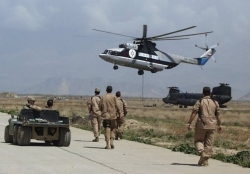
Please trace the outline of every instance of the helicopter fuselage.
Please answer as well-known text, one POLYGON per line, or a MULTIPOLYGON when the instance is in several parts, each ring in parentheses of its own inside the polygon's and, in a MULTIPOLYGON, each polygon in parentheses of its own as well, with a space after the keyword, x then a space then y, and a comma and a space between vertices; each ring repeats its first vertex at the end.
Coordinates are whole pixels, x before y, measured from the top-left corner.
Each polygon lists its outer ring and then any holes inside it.
MULTIPOLYGON (((179 106, 181 109, 183 105, 185 107, 189 106, 193 106, 198 100, 205 96, 201 93, 184 93, 180 91, 178 87, 169 87, 169 93, 166 97, 162 99, 164 103, 168 104, 179 105, 179 106)), ((231 94, 231 87, 228 85, 230 84, 220 83, 220 86, 214 87, 213 89, 210 98, 216 101, 217 101, 221 108, 223 107, 227 107, 224 104, 228 102, 232 99, 231 94)))
POLYGON ((155 43, 149 41, 144 44, 132 44, 128 43, 119 45, 120 48, 114 48, 105 50, 99 57, 108 62, 114 64, 114 69, 117 70, 119 65, 132 68, 139 69, 138 74, 141 75, 144 73, 143 70, 150 71, 153 73, 166 69, 170 69, 176 66, 182 62, 191 64, 200 65, 204 65, 212 54, 216 51, 211 49, 210 49, 199 58, 189 58, 181 56, 166 53, 159 50, 155 47, 155 43))
POLYGON ((144 70, 151 71, 152 69, 156 69, 157 71, 161 71, 168 68, 171 68, 177 65, 179 65, 174 62, 170 62, 162 60, 157 56, 139 52, 135 50, 129 49, 120 48, 116 49, 111 49, 105 50, 105 52, 99 55, 102 59, 113 64, 118 65, 135 68, 140 70, 144 70))
POLYGON ((106 61, 114 64, 114 68, 117 65, 134 68, 140 70, 138 71, 143 70, 150 71, 153 73, 164 70, 165 69, 169 69, 174 67, 178 65, 181 61, 180 59, 176 58, 173 57, 165 53, 155 49, 152 54, 146 53, 145 52, 130 48, 112 48, 114 49, 109 49, 105 50, 102 54, 99 55, 99 57, 106 61))

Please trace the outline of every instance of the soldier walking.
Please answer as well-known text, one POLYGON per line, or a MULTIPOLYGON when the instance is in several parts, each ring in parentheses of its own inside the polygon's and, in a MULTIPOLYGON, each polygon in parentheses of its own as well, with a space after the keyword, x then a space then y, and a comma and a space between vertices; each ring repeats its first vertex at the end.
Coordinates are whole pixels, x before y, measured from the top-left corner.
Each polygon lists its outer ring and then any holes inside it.
POLYGON ((95 88, 95 95, 90 98, 87 102, 88 110, 91 116, 90 118, 91 120, 91 124, 92 126, 95 139, 91 141, 95 142, 99 142, 99 137, 101 133, 101 127, 102 121, 101 116, 101 112, 99 108, 99 105, 101 97, 99 96, 100 92, 100 90, 99 88, 95 88))
POLYGON ((120 116, 117 116, 117 124, 116 135, 115 139, 118 140, 118 138, 122 139, 123 138, 123 134, 125 126, 125 117, 127 114, 127 104, 125 100, 121 98, 121 92, 119 91, 116 92, 116 98, 117 96, 118 103, 120 110, 120 116))
POLYGON ((208 159, 211 157, 212 153, 212 148, 214 141, 214 133, 217 126, 218 133, 219 131, 219 134, 222 129, 221 130, 221 125, 220 110, 218 102, 210 98, 210 93, 211 95, 210 88, 208 87, 204 87, 203 89, 203 93, 204 97, 196 102, 194 106, 190 117, 188 123, 188 128, 189 132, 192 128, 191 129, 191 124, 196 115, 198 114, 197 123, 196 121, 195 128, 194 140, 195 148, 197 149, 201 156, 198 162, 198 165, 203 166, 207 166, 208 164, 208 159))
POLYGON ((105 129, 105 137, 106 145, 105 149, 110 149, 110 148, 114 149, 114 143, 116 127, 117 127, 116 122, 117 116, 120 117, 120 107, 119 109, 117 98, 112 93, 111 95, 112 90, 112 86, 107 86, 106 91, 108 93, 104 95, 101 99, 99 106, 102 113, 101 116, 103 120, 103 126, 105 129))

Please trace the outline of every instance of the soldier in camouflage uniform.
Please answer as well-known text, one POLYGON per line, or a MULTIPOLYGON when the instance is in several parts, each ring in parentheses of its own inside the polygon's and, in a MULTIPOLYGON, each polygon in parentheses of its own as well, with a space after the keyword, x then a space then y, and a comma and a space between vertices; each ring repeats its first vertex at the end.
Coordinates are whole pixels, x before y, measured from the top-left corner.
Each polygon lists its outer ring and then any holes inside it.
POLYGON ((116 95, 118 102, 119 107, 121 108, 120 113, 120 117, 117 116, 117 124, 116 135, 115 139, 118 140, 118 138, 122 139, 123 131, 124 133, 125 121, 125 117, 127 113, 127 105, 126 101, 121 98, 121 93, 122 92, 118 91, 117 90, 116 95))
POLYGON ((107 94, 102 97, 100 102, 99 107, 102 113, 101 116, 103 120, 103 126, 105 129, 105 137, 106 145, 105 149, 115 148, 114 147, 114 142, 116 129, 117 125, 116 122, 117 116, 120 117, 120 110, 116 96, 115 97, 112 93, 111 95, 112 90, 112 86, 107 86, 106 90, 107 92, 107 94))
POLYGON ((101 133, 101 127, 102 121, 101 116, 101 112, 99 108, 99 105, 101 97, 98 95, 100 94, 100 90, 99 88, 95 88, 95 96, 92 96, 87 102, 88 110, 91 116, 90 118, 91 120, 91 124, 92 126, 95 139, 94 138, 93 142, 99 142, 99 137, 101 133))
POLYGON ((204 97, 196 102, 193 108, 190 118, 188 122, 188 130, 191 130, 191 124, 196 115, 198 114, 197 123, 196 121, 195 130, 194 140, 195 148, 197 149, 201 156, 199 162, 198 160, 198 165, 205 166, 209 165, 208 164, 208 159, 211 157, 212 153, 212 148, 214 141, 214 133, 216 128, 216 126, 219 133, 221 131, 221 127, 220 108, 218 102, 210 98, 210 93, 211 95, 210 88, 208 87, 204 87, 203 89, 203 93, 204 97))
POLYGON ((22 108, 25 109, 33 109, 39 111, 43 110, 42 109, 42 108, 36 105, 35 104, 36 99, 34 97, 30 96, 28 96, 27 101, 28 103, 22 108))

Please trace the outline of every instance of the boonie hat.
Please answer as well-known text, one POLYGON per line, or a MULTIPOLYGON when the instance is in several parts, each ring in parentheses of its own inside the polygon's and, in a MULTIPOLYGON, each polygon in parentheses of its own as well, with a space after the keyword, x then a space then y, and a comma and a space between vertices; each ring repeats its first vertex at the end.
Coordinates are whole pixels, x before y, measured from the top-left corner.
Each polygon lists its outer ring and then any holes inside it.
POLYGON ((99 88, 95 88, 95 92, 100 92, 100 89, 99 88))
POLYGON ((36 100, 34 97, 30 96, 28 96, 27 101, 31 101, 29 100, 34 101, 36 100))

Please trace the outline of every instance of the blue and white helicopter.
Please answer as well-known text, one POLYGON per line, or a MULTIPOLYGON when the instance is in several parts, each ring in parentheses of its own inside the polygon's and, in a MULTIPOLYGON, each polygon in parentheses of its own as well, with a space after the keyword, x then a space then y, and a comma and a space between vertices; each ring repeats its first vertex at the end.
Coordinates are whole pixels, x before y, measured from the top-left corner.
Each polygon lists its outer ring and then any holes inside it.
POLYGON ((191 34, 170 36, 166 36, 168 35, 188 30, 193 28, 197 26, 193 26, 179 30, 151 37, 147 37, 147 25, 143 25, 143 34, 142 38, 138 38, 121 34, 95 29, 92 30, 127 37, 131 38, 135 41, 132 43, 128 43, 120 44, 118 48, 107 49, 98 56, 108 62, 114 64, 113 69, 116 70, 118 69, 118 65, 133 68, 138 69, 138 75, 143 75, 144 71, 150 71, 153 73, 166 69, 170 69, 178 65, 182 62, 202 66, 211 58, 216 51, 215 48, 218 44, 208 47, 206 43, 206 47, 202 47, 195 45, 196 47, 206 50, 204 54, 197 58, 189 58, 177 55, 169 54, 159 50, 156 48, 156 44, 151 41, 173 40, 177 40, 190 39, 185 36, 191 36, 212 33, 212 31, 208 32, 197 33, 191 34))

